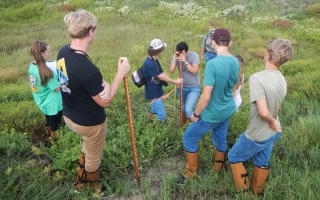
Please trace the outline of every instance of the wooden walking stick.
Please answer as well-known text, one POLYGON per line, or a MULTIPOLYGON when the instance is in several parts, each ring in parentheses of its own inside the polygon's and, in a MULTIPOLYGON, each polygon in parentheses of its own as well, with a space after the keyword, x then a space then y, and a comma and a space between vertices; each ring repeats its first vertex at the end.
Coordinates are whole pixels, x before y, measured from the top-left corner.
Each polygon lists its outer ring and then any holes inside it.
POLYGON ((129 90, 128 81, 128 77, 127 74, 124 78, 124 83, 126 98, 127 111, 128 115, 128 120, 130 128, 130 135, 132 146, 133 159, 134 163, 135 175, 138 186, 140 187, 140 179, 139 172, 137 155, 135 141, 133 125, 131 109, 130 97, 129 90))
MULTIPOLYGON (((180 127, 184 126, 183 125, 183 119, 182 108, 183 104, 182 99, 182 88, 183 90, 182 85, 181 83, 180 88, 180 127)), ((179 62, 179 77, 181 80, 182 76, 182 64, 180 60, 179 62)))

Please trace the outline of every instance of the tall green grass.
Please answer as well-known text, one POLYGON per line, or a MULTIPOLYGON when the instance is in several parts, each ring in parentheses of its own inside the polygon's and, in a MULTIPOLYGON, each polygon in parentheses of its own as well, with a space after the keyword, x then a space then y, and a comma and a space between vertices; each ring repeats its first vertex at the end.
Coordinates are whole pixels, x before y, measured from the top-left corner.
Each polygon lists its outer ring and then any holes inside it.
MULTIPOLYGON (((319 28, 320 23, 314 11, 316 6, 308 8, 315 1, 253 1, 249 0, 213 1, 205 0, 193 2, 182 0, 160 2, 148 0, 138 1, 119 0, 95 1, 72 0, 68 1, 53 0, 39 1, 13 1, 5 0, 0 3, 0 37, 0 155, 2 163, 0 167, 0 199, 99 199, 94 191, 86 190, 77 195, 73 194, 73 182, 76 176, 77 160, 82 143, 81 138, 66 127, 61 128, 58 143, 47 149, 39 140, 44 131, 44 117, 33 101, 27 78, 27 69, 32 59, 30 51, 32 41, 38 39, 48 42, 52 50, 52 59, 56 58, 58 50, 70 41, 63 19, 66 12, 62 7, 87 9, 98 17, 98 25, 96 37, 88 52, 91 59, 100 69, 105 80, 111 82, 117 70, 117 61, 119 57, 128 56, 131 67, 130 73, 140 67, 147 55, 146 49, 152 39, 159 38, 169 44, 159 58, 163 68, 166 72, 177 42, 184 41, 189 45, 189 50, 200 53, 202 39, 211 27, 217 28, 222 27, 230 30, 233 42, 229 50, 234 54, 241 54, 244 58, 245 87, 242 92, 243 104, 238 112, 232 116, 228 132, 229 149, 245 129, 248 124, 250 110, 248 80, 250 75, 263 69, 263 53, 269 40, 277 38, 287 38, 293 43, 294 54, 291 60, 280 68, 288 83, 288 92, 279 114, 284 132, 274 146, 273 154, 270 160, 271 171, 263 199, 316 199, 320 194, 319 159, 319 95, 319 28), (129 13, 121 14, 117 11, 125 5, 129 6, 129 13), (25 10, 33 11, 26 14, 25 10)), ((185 154, 182 143, 182 135, 187 126, 179 128, 179 100, 172 95, 164 101, 168 119, 164 123, 154 122, 149 125, 149 113, 150 103, 144 99, 143 90, 136 87, 129 81, 132 110, 141 181, 141 188, 136 187, 133 167, 124 89, 120 87, 118 94, 110 106, 106 110, 108 117, 108 130, 102 165, 101 175, 102 181, 117 188, 116 199, 140 198, 145 199, 248 199, 244 195, 236 192, 231 171, 227 162, 223 174, 212 173, 212 162, 215 149, 212 144, 210 134, 206 135, 200 142, 199 174, 197 178, 188 182, 186 186, 180 187, 175 184, 175 178, 185 171, 185 154)), ((246 165, 251 179, 253 166, 250 160, 246 165)), ((204 61, 200 66, 201 82, 203 77, 204 61)), ((169 85, 164 91, 169 92, 174 86, 169 85)), ((173 74, 171 78, 176 78, 178 74, 173 74)))

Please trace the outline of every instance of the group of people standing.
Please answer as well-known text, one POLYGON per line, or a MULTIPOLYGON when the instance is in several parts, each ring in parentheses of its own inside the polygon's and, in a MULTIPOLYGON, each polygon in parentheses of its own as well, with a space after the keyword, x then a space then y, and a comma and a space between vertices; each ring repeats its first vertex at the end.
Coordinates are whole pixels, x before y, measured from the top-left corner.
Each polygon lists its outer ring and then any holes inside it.
MULTIPOLYGON (((99 182, 99 173, 107 129, 107 119, 104 108, 111 104, 124 77, 130 69, 129 61, 125 56, 118 60, 118 70, 111 85, 104 80, 100 71, 91 61, 86 52, 94 40, 98 21, 94 15, 84 10, 67 13, 64 18, 72 42, 62 47, 57 55, 57 72, 51 71, 45 64, 51 53, 49 45, 39 41, 34 41, 31 51, 34 59, 28 70, 32 93, 37 104, 46 116, 46 124, 49 136, 56 140, 56 131, 62 115, 67 126, 82 137, 83 143, 79 158, 78 173, 75 186, 78 190, 86 186, 98 188, 106 192, 106 187, 99 182)), ((227 29, 210 29, 209 35, 204 38, 201 54, 201 59, 206 59, 202 94, 200 87, 199 65, 200 61, 198 54, 190 50, 186 42, 181 42, 176 45, 176 51, 172 57, 169 68, 169 74, 173 74, 177 68, 182 71, 182 78, 171 79, 163 70, 158 59, 166 44, 159 39, 152 40, 147 51, 148 55, 143 64, 142 71, 146 79, 144 97, 151 102, 150 118, 154 115, 161 121, 165 120, 166 114, 163 102, 164 93, 162 86, 168 82, 182 87, 177 87, 177 95, 182 94, 183 106, 182 110, 184 123, 190 122, 189 126, 183 135, 183 144, 186 151, 187 159, 185 174, 177 179, 177 184, 184 184, 188 178, 196 177, 198 167, 198 143, 204 134, 212 131, 212 141, 216 148, 213 170, 219 172, 223 169, 227 151, 227 142, 226 137, 230 118, 237 110, 236 97, 243 86, 242 57, 236 57, 229 53, 228 48, 232 43, 230 34, 227 29)), ((279 39, 270 42, 264 54, 265 69, 251 76, 249 80, 251 109, 249 126, 229 152, 228 157, 236 186, 239 191, 248 191, 249 185, 247 173, 243 163, 251 157, 255 166, 253 178, 253 194, 257 195, 261 193, 270 167, 268 163, 271 153, 273 144, 279 137, 282 131, 277 113, 286 93, 286 83, 278 68, 289 59, 292 53, 290 41, 279 39)))

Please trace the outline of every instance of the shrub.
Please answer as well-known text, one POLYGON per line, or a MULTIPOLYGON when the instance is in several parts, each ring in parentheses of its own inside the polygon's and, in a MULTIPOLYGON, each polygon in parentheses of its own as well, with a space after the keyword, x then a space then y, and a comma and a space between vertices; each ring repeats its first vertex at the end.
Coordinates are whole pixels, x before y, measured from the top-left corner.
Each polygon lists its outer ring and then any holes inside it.
POLYGON ((2 14, 2 18, 9 21, 14 22, 15 22, 28 19, 35 18, 41 15, 41 12, 43 8, 43 4, 42 2, 38 2, 36 3, 28 3, 23 6, 23 7, 16 9, 18 8, 9 8, 5 10, 4 11, 2 14))
POLYGON ((0 119, 0 126, 2 130, 10 129, 14 129, 19 132, 36 133, 40 133, 44 131, 45 122, 45 118, 43 114, 36 105, 33 101, 21 101, 17 102, 0 103, 0 116, 2 116, 0 119))
POLYGON ((319 102, 320 102, 320 89, 319 91, 320 85, 320 81, 319 83, 320 77, 320 73, 318 72, 313 72, 309 74, 306 77, 303 82, 300 82, 300 87, 298 88, 299 92, 303 93, 311 100, 315 100, 319 102))
POLYGON ((278 27, 286 29, 292 28, 294 24, 292 21, 283 19, 277 19, 273 21, 272 20, 272 25, 276 27, 278 27))
POLYGON ((33 100, 31 92, 31 89, 30 89, 28 84, 23 85, 11 84, 6 84, 6 86, 1 89, 0 102, 1 103, 13 101, 17 102, 27 100, 27 101, 31 101, 33 100))
POLYGON ((313 16, 320 17, 320 3, 315 3, 317 4, 314 4, 306 8, 305 11, 309 14, 313 16))
POLYGON ((9 130, 1 131, 0 134, 0 139, 1 137, 0 144, 0 155, 5 155, 9 157, 12 156, 17 157, 21 156, 19 155, 26 152, 29 150, 30 150, 30 142, 26 139, 28 139, 28 137, 26 133, 20 134, 22 133, 18 133, 13 129, 9 130))
POLYGON ((296 60, 290 61, 286 63, 282 66, 280 67, 280 71, 282 72, 284 76, 294 76, 300 73, 302 74, 306 73, 310 73, 318 70, 319 66, 319 65, 314 59, 308 58, 306 59, 300 60, 296 60))
POLYGON ((73 7, 75 7, 77 9, 86 9, 90 7, 91 6, 95 5, 95 0, 70 0, 69 4, 73 7))

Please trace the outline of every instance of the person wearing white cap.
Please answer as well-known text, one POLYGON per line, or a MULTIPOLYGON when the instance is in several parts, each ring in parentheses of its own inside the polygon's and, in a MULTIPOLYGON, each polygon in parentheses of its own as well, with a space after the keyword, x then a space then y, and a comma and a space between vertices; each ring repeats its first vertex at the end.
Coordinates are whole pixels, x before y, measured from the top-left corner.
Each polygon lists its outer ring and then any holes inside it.
POLYGON ((159 121, 164 121, 166 117, 166 114, 162 100, 162 96, 164 95, 164 90, 163 92, 162 86, 167 84, 167 82, 178 85, 182 84, 183 80, 179 78, 175 80, 171 78, 165 73, 164 73, 159 61, 158 58, 161 53, 164 49, 167 43, 163 43, 160 39, 155 39, 151 41, 151 42, 149 47, 147 51, 149 56, 145 60, 142 67, 142 72, 145 78, 147 79, 145 85, 145 89, 144 94, 146 99, 148 99, 151 103, 151 108, 150 115, 151 121, 155 114, 159 121))

